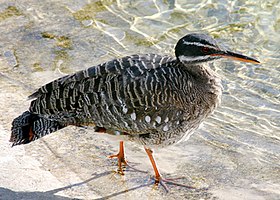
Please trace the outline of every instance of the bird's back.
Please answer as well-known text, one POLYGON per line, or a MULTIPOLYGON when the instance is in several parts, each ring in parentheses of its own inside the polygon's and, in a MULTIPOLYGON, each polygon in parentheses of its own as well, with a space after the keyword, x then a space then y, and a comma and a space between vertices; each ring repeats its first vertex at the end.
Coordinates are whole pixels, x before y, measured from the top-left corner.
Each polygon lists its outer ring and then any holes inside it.
POLYGON ((161 56, 153 54, 135 55, 113 60, 61 78, 42 87, 29 97, 33 99, 29 110, 13 120, 11 139, 13 145, 24 144, 69 125, 93 125, 109 132, 120 131, 132 139, 146 145, 164 146, 174 143, 190 135, 209 114, 213 112, 219 103, 222 92, 222 87, 220 79, 208 66, 208 62, 223 58, 229 58, 251 63, 258 64, 256 59, 221 48, 214 39, 204 34, 191 33, 181 38, 175 46, 175 58, 168 56, 161 56))
POLYGON ((173 143, 181 138, 183 133, 196 128, 200 122, 204 111, 208 116, 209 105, 203 105, 203 91, 198 86, 195 79, 176 59, 169 56, 161 56, 153 54, 147 54, 143 55, 135 55, 113 60, 61 78, 50 83, 42 87, 36 92, 29 97, 36 99, 31 102, 30 111, 33 113, 39 114, 43 117, 57 121, 65 125, 84 125, 91 124, 111 130, 116 130, 128 133, 132 138, 144 144, 157 144, 173 143))

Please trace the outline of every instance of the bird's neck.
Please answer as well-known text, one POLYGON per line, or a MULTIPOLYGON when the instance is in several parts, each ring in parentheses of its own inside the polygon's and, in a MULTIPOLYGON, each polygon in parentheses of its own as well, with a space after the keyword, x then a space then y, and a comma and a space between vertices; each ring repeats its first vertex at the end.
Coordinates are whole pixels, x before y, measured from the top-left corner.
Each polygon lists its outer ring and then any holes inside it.
POLYGON ((204 93, 203 97, 213 100, 215 105, 213 106, 216 107, 220 102, 220 100, 222 92, 222 87, 221 80, 216 72, 213 71, 210 67, 208 63, 200 63, 198 64, 191 64, 193 65, 188 64, 184 66, 188 73, 196 83, 197 89, 204 93))
POLYGON ((185 70, 196 80, 203 84, 220 85, 221 83, 221 81, 217 73, 213 71, 210 67, 208 63, 189 64, 185 64, 183 63, 185 70))

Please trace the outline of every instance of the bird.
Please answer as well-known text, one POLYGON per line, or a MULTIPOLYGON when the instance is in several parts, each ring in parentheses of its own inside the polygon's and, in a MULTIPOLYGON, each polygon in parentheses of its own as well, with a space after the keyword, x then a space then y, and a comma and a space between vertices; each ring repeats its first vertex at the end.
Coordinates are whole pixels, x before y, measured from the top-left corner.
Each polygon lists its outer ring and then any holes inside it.
POLYGON ((159 173, 153 154, 153 149, 161 147, 162 148, 188 139, 205 119, 217 108, 221 101, 222 89, 221 79, 211 68, 209 63, 222 58, 227 58, 255 64, 260 64, 258 60, 223 48, 209 35, 201 33, 190 33, 179 39, 175 47, 175 56, 151 54, 137 54, 115 59, 65 76, 44 85, 28 97, 31 101, 29 109, 13 120, 12 124, 10 141, 12 146, 29 143, 37 139, 70 125, 79 126, 94 126, 96 132, 106 133, 116 135, 121 135, 120 148, 117 154, 109 156, 118 158, 118 171, 123 174, 122 166, 128 165, 124 153, 124 141, 132 141, 144 146, 153 168, 155 184, 170 183, 159 173))

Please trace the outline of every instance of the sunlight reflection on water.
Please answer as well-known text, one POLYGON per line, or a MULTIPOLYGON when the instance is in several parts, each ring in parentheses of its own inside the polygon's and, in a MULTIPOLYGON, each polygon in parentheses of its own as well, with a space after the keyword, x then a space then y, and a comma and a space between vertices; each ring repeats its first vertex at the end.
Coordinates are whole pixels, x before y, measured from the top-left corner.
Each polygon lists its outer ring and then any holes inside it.
MULTIPOLYGON (((15 87, 18 94, 27 96, 35 89, 43 84, 60 76, 57 69, 65 73, 71 73, 95 65, 113 58, 138 53, 174 54, 173 49, 174 45, 179 38, 190 32, 201 32, 208 33, 217 39, 225 47, 257 58, 261 61, 261 65, 252 65, 229 61, 216 62, 213 66, 223 79, 224 91, 222 104, 214 114, 206 121, 201 129, 190 140, 167 149, 159 150, 158 157, 163 168, 170 163, 164 159, 173 151, 178 174, 192 173, 193 181, 195 176, 206 178, 209 185, 214 184, 238 187, 242 185, 249 190, 263 191, 275 198, 272 187, 279 186, 279 175, 280 151, 279 145, 280 137, 280 113, 279 109, 280 93, 280 71, 279 62, 280 36, 279 32, 280 26, 279 1, 228 1, 222 0, 197 2, 180 0, 176 1, 108 1, 39 1, 6 2, 0 5, 0 26, 1 36, 0 40, 1 56, 1 95, 5 98, 4 93, 15 87), (272 188, 261 189, 257 186, 269 182, 272 188), (186 157, 186 161, 177 160, 181 156, 186 157), (185 151, 193 152, 194 156, 185 151), (221 170, 226 174, 221 176, 221 170)), ((61 146, 60 156, 64 156, 76 170, 80 170, 80 162, 84 162, 83 171, 80 176, 85 179, 90 174, 92 161, 87 161, 89 156, 102 151, 97 147, 90 149, 94 142, 89 135, 79 145, 80 149, 75 148, 76 142, 83 135, 79 134, 65 137, 70 139, 69 146, 61 146), (79 156, 73 161, 69 152, 76 152, 79 156)), ((13 105, 15 111, 9 111, 10 120, 20 114, 19 110, 23 110, 21 103, 13 105)), ((144 152, 136 153, 139 149, 133 145, 127 148, 134 153, 138 158, 142 158, 144 152)), ((36 143, 27 147, 36 151, 43 143, 36 143)), ((50 159, 46 155, 42 162, 47 166, 50 159)), ((112 148, 113 144, 105 141, 103 146, 112 148)), ((7 100, 1 108, 10 106, 11 102, 7 100)), ((63 145, 56 139, 54 147, 63 145)), ((5 124, 8 128, 10 121, 5 124)), ((21 102, 20 97, 16 102, 21 102)))

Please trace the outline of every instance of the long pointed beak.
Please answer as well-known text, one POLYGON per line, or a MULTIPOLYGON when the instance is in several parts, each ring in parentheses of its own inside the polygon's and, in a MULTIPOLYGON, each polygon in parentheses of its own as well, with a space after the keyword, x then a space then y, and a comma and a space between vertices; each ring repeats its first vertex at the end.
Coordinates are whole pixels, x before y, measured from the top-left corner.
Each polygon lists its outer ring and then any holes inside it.
POLYGON ((232 59, 234 60, 238 60, 243 62, 247 62, 255 64, 259 64, 261 63, 257 60, 253 58, 240 54, 229 51, 224 51, 226 52, 222 51, 224 52, 213 54, 210 55, 213 56, 220 56, 226 58, 232 59))

